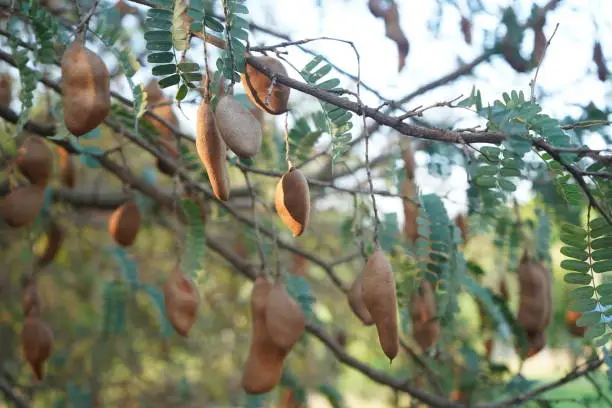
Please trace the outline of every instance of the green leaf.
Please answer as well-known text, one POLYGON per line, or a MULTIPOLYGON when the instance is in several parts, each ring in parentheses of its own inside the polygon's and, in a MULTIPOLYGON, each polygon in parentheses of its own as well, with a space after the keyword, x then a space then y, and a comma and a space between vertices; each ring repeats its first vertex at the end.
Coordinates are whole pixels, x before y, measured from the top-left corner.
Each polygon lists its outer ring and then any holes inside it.
POLYGON ((580 327, 585 327, 590 326, 601 321, 601 313, 595 311, 593 312, 583 313, 583 315, 576 321, 576 325, 580 327))
POLYGON ((597 218, 592 220, 589 223, 590 229, 594 230, 602 228, 610 226, 605 218, 597 218))
POLYGON ((475 183, 479 186, 485 188, 494 188, 496 185, 496 178, 492 176, 488 176, 484 175, 480 176, 475 179, 475 183))
POLYGON ((172 20, 173 15, 172 11, 156 8, 151 8, 146 13, 147 17, 154 19, 160 19, 170 21, 172 20))
POLYGON ((588 257, 588 253, 584 250, 579 249, 572 246, 563 246, 560 251, 561 253, 562 254, 568 257, 576 259, 581 261, 585 261, 588 257))
POLYGON ((151 18, 147 18, 145 21, 145 25, 147 29, 157 29, 169 31, 172 27, 172 22, 164 19, 151 18))
POLYGON ((500 188, 505 191, 512 192, 516 191, 516 186, 511 181, 501 178, 497 179, 500 188))
POLYGON ((147 50, 152 51, 169 51, 172 47, 172 42, 147 42, 146 47, 147 50))
POLYGON ((593 271, 597 273, 603 273, 612 271, 612 260, 607 260, 605 261, 599 261, 594 263, 593 266, 593 271))
POLYGON ((522 175, 521 174, 520 170, 512 168, 503 167, 500 171, 500 175, 504 177, 519 177, 522 175))
POLYGON ((182 74, 182 78, 183 77, 185 81, 190 82, 200 82, 202 79, 202 74, 200 73, 186 73, 182 74))
POLYGON ((179 70, 180 71, 185 73, 188 72, 194 72, 199 71, 200 67, 198 63, 188 62, 182 62, 184 63, 179 63, 177 66, 179 70))
POLYGON ((612 296, 612 283, 602 283, 604 284, 600 284, 597 288, 597 291, 600 296, 605 297, 612 296))
POLYGON ((163 65, 158 65, 152 68, 152 74, 156 76, 163 76, 170 75, 176 73, 176 68, 178 67, 174 64, 165 64, 163 65))
POLYGON ((585 285, 590 283, 591 281, 591 276, 587 274, 577 273, 567 273, 564 277, 565 282, 572 284, 578 284, 585 285))
POLYGON ((612 236, 607 236, 605 237, 596 239, 591 242, 591 248, 596 250, 599 249, 612 248, 612 236))
POLYGON ((224 27, 222 23, 220 23, 216 18, 207 15, 205 18, 204 22, 205 26, 216 32, 220 33, 224 31, 224 27))
POLYGON ((479 175, 484 175, 493 176, 497 174, 499 170, 498 166, 494 165, 485 165, 477 168, 477 170, 476 174, 479 175))
POLYGON ((202 269, 204 252, 206 247, 205 225, 198 205, 193 199, 183 199, 181 202, 181 207, 186 216, 187 220, 188 229, 181 265, 181 270, 189 276, 193 277, 202 269))
POLYGON ((173 75, 169 76, 162 79, 158 83, 161 89, 162 89, 178 84, 180 81, 180 77, 177 73, 173 75))
POLYGON ((587 243, 585 239, 578 237, 572 234, 568 234, 561 232, 560 236, 560 240, 564 243, 579 249, 584 250, 587 248, 587 243))
POLYGON ((174 61, 174 54, 171 52, 161 52, 159 53, 152 53, 147 56, 147 62, 156 64, 161 63, 169 63, 173 61, 174 61))
POLYGON ((593 287, 589 286, 582 286, 584 287, 579 287, 571 290, 568 294, 570 298, 574 299, 583 298, 592 298, 593 295, 595 291, 593 287))
POLYGON ((581 261, 575 260, 563 260, 560 265, 563 268, 570 271, 573 271, 585 273, 589 271, 590 267, 589 263, 581 261))
POLYGON ((597 302, 595 299, 589 298, 580 298, 572 300, 568 306, 569 309, 578 312, 588 312, 593 311, 597 304, 597 302))
POLYGON ((584 338, 588 340, 591 340, 600 336, 601 336, 605 333, 606 329, 606 324, 602 322, 593 325, 589 327, 585 333, 584 338))
POLYGON ((148 31, 144 33, 144 37, 147 42, 151 41, 156 42, 171 42, 172 40, 172 36, 170 32, 166 31, 157 30, 155 31, 148 31))
POLYGON ((184 84, 183 84, 180 86, 175 98, 178 101, 182 101, 186 96, 188 92, 188 87, 184 84))
POLYGON ((585 239, 587 235, 588 235, 586 230, 585 230, 579 226, 567 223, 566 223, 561 226, 561 231, 569 235, 573 235, 580 239, 585 239))

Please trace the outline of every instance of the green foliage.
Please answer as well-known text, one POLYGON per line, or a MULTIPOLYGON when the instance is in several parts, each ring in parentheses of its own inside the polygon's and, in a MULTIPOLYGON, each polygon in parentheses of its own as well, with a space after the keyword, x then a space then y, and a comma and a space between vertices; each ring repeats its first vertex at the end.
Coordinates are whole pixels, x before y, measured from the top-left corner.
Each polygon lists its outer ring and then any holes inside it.
POLYGON ((165 302, 164 295, 160 289, 152 285, 147 284, 142 286, 142 290, 149 295, 151 299, 159 317, 160 327, 160 335, 164 338, 169 337, 173 332, 172 326, 168 320, 166 315, 165 302))
POLYGON ((295 374, 286 367, 283 371, 280 381, 280 386, 285 387, 291 390, 293 394, 293 398, 300 404, 306 403, 307 393, 305 387, 301 385, 298 379, 295 374))
POLYGON ((41 7, 38 0, 30 0, 28 1, 23 1, 17 4, 20 8, 21 13, 30 19, 34 34, 36 38, 36 49, 34 53, 39 63, 50 64, 54 63, 54 45, 53 40, 58 37, 59 25, 56 19, 45 9, 41 7))
POLYGON ((316 299, 312 291, 311 285, 309 283, 304 277, 292 274, 287 274, 286 278, 287 280, 287 291, 297 301, 305 315, 307 320, 310 321, 316 317, 313 310, 313 306, 316 301, 316 299))
POLYGON ((245 57, 246 45, 249 35, 248 30, 249 24, 244 15, 248 15, 248 9, 244 4, 246 0, 223 0, 224 12, 226 18, 225 25, 225 37, 228 45, 217 60, 216 64, 218 70, 222 73, 225 78, 233 79, 233 82, 240 82, 240 73, 244 73, 246 61, 245 57))
POLYGON ((301 160, 307 159, 311 154, 314 146, 324 132, 321 130, 326 128, 325 115, 321 112, 317 112, 309 117, 299 117, 289 132, 289 156, 301 160), (314 127, 310 126, 308 119, 312 119, 314 127))
POLYGON ((124 333, 126 328, 126 305, 127 287, 118 281, 111 281, 105 283, 102 290, 102 333, 106 335, 115 335, 124 333))
POLYGON ((570 300, 569 309, 583 314, 577 322, 577 326, 588 327, 584 337, 593 340, 595 344, 604 345, 608 343, 612 336, 612 314, 609 307, 612 303, 612 285, 608 283, 603 283, 596 287, 595 274, 612 272, 612 226, 603 218, 588 220, 586 229, 576 225, 564 224, 561 229, 561 240, 565 245, 560 252, 568 258, 561 262, 561 267, 566 271, 565 282, 579 286, 569 292, 570 300))
POLYGON ((318 391, 325 396, 329 403, 331 404, 332 408, 345 408, 344 400, 341 393, 335 388, 329 384, 323 384, 318 387, 318 391))
POLYGON ((535 240, 536 252, 538 260, 545 262, 551 262, 550 250, 551 230, 550 221, 548 215, 544 212, 537 208, 536 213, 537 218, 538 216, 538 221, 535 232, 535 240))
POLYGON ((510 337, 510 325, 498 303, 499 303, 490 289, 480 285, 469 276, 462 276, 462 283, 468 293, 484 306, 483 308, 492 319, 496 327, 496 331, 501 334, 504 339, 508 340, 510 337))
POLYGON ((247 408, 263 408, 265 407, 270 396, 271 392, 269 393, 262 394, 256 395, 246 395, 244 403, 244 407, 247 408))
MULTIPOLYGON (((566 133, 561 129, 559 121, 541 112, 541 107, 534 101, 526 100, 522 92, 503 93, 503 101, 496 100, 492 106, 483 107, 481 92, 473 89, 470 96, 458 103, 458 106, 469 108, 473 107, 480 116, 488 120, 487 127, 492 130, 499 130, 509 135, 500 148, 487 146, 481 148, 481 154, 478 158, 480 166, 476 165, 472 170, 476 185, 479 187, 485 210, 498 207, 505 196, 504 192, 513 192, 516 188, 511 178, 520 176, 525 166, 522 158, 531 148, 535 134, 554 147, 562 148, 575 147, 566 133)), ((573 205, 580 205, 582 201, 579 185, 568 183, 571 176, 564 170, 561 164, 545 152, 541 157, 557 175, 556 183, 569 203, 573 205)), ((573 153, 560 153, 560 160, 569 165, 577 156, 573 153)), ((495 215, 495 211, 488 211, 488 215, 495 215)))
MULTIPOLYGON (((332 165, 343 161, 343 156, 349 151, 349 143, 352 138, 350 131, 353 126, 351 121, 352 113, 335 105, 325 102, 320 102, 327 125, 325 129, 330 135, 332 139, 332 165)), ((326 91, 331 92, 339 89, 338 86, 341 82, 336 78, 323 80, 323 78, 331 72, 332 66, 328 63, 321 64, 323 57, 317 55, 309 62, 304 67, 300 72, 305 81, 311 85, 316 86, 326 91)))
MULTIPOLYGON (((24 49, 18 49, 18 41, 11 37, 9 41, 14 59, 19 73, 21 83, 20 100, 22 104, 16 131, 17 136, 21 133, 25 124, 28 120, 30 111, 33 105, 34 97, 34 92, 41 75, 39 71, 33 69, 28 66, 30 59, 28 50, 24 49)), ((13 19, 9 23, 9 31, 19 31, 16 27, 17 21, 13 19)))
POLYGON ((182 199, 180 205, 187 219, 187 229, 182 258, 181 263, 181 268, 182 272, 191 277, 195 277, 202 269, 203 258, 205 254, 206 242, 205 226, 199 206, 193 199, 182 199))
POLYGON ((152 52, 147 57, 147 62, 154 65, 152 69, 152 74, 161 78, 158 82, 161 89, 180 84, 177 96, 180 96, 179 100, 184 98, 188 89, 196 89, 202 78, 199 64, 177 59, 176 51, 187 52, 189 45, 189 27, 186 27, 185 13, 187 12, 187 3, 181 0, 155 0, 154 2, 159 8, 152 8, 147 11, 145 23, 146 29, 144 36, 146 43, 146 49, 152 52))

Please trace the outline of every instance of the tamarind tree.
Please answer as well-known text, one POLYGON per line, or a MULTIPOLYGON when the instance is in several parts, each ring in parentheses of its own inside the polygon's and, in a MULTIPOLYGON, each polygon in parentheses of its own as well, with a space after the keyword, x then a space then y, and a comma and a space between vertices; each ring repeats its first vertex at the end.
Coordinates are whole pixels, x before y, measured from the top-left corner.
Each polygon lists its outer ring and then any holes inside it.
POLYGON ((7 0, 0 2, 0 118, 0 394, 9 407, 211 406, 226 407, 370 406, 373 402, 399 407, 413 406, 498 408, 520 406, 612 406, 612 158, 608 63, 610 24, 590 1, 575 7, 570 1, 527 2, 348 0, 300 2, 225 0, 7 0), (314 10, 344 29, 340 38, 316 35, 300 12, 314 10), (298 39, 281 32, 271 19, 296 21, 309 38, 298 39), (573 26, 593 19, 596 34, 580 32, 580 45, 569 45, 573 26), (566 397, 554 392, 575 381, 585 388, 566 397), (538 360, 547 368, 546 378, 538 378, 527 366, 538 360), (567 67, 583 67, 575 84, 570 70, 547 64, 548 58, 567 67), (449 40, 442 56, 431 44, 449 40), (551 76, 566 84, 555 91, 551 76), (366 25, 352 30, 353 18, 366 25))

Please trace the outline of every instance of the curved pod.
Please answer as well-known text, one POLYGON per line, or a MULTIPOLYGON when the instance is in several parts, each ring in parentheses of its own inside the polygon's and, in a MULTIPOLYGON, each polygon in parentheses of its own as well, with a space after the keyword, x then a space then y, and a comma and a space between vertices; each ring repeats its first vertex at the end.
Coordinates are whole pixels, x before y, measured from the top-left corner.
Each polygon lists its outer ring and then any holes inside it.
POLYGON ((140 228, 141 218, 139 209, 133 201, 128 201, 114 211, 109 220, 108 229, 110 234, 117 243, 123 246, 131 246, 135 240, 140 228))
POLYGON ((74 136, 80 136, 94 129, 103 122, 110 112, 110 83, 108 70, 104 62, 97 54, 83 46, 78 35, 76 40, 66 49, 61 61, 63 103, 64 109, 64 120, 67 128, 74 136))
POLYGON ((39 257, 36 264, 40 267, 44 267, 51 263, 55 258, 61 247, 64 237, 64 232, 57 223, 53 220, 51 220, 47 227, 46 234, 47 240, 45 249, 39 257))
POLYGON ((217 105, 214 113, 217 127, 220 135, 229 148, 237 155, 242 158, 252 157, 260 151, 262 140, 261 123, 252 115, 250 111, 231 95, 226 95, 221 97, 217 105))
POLYGON ((44 364, 51 354, 53 341, 53 336, 51 331, 45 323, 41 321, 37 314, 31 313, 25 320, 21 331, 20 338, 23 353, 26 360, 29 364, 31 368, 36 381, 41 381, 44 377, 44 364))
POLYGON ((283 223, 290 229, 294 236, 301 236, 308 225, 310 214, 310 198, 308 182, 302 172, 298 169, 292 167, 282 176, 277 185, 275 193, 275 204, 276 210, 283 223))
POLYGON ((73 160, 72 156, 67 150, 63 148, 58 146, 59 155, 60 157, 59 161, 60 179, 63 185, 69 188, 74 188, 76 184, 76 167, 73 160))
POLYGON ((19 187, 0 199, 0 214, 4 220, 9 226, 17 228, 31 223, 38 215, 42 209, 44 204, 44 187, 33 185, 28 186, 19 187))
POLYGON ((243 389, 250 394, 260 394, 268 392, 276 387, 280 381, 283 369, 283 363, 287 353, 274 343, 268 331, 266 318, 270 293, 273 285, 263 277, 258 275, 253 286, 250 304, 251 308, 252 330, 250 347, 241 382, 243 389))
POLYGON ((415 340, 418 343, 422 350, 426 351, 436 343, 439 337, 441 329, 438 321, 434 320, 436 316, 436 306, 433 288, 429 281, 423 280, 420 290, 411 297, 410 314, 412 325, 412 333, 415 340))
POLYGON ((32 184, 36 184, 42 186, 46 186, 51 175, 53 167, 53 155, 51 150, 40 137, 28 136, 19 149, 16 163, 19 170, 32 184))
MULTIPOLYGON (((276 82, 272 86, 272 79, 247 62, 245 72, 242 76, 242 81, 247 95, 252 103, 256 106, 269 114, 278 115, 287 112, 287 108, 290 92, 290 88, 285 85, 276 82)), ((284 66, 277 58, 266 56, 260 57, 252 57, 252 59, 260 63, 273 74, 280 74, 286 76, 287 72, 284 66)))
POLYGON ((168 319, 173 327, 181 336, 186 337, 197 318, 197 312, 200 302, 200 297, 197 288, 192 280, 188 278, 176 267, 170 277, 164 286, 164 293, 166 312, 168 319))
POLYGON ((381 347, 389 359, 392 360, 396 357, 399 349, 399 339, 397 315, 397 305, 396 288, 392 270, 386 256, 378 245, 365 265, 362 284, 362 291, 363 301, 371 316, 376 326, 381 347))
POLYGON ((367 326, 374 324, 372 317, 370 314, 363 301, 363 297, 362 293, 363 287, 362 283, 363 279, 363 269, 357 276, 351 285, 349 289, 347 294, 349 305, 354 314, 367 326))
POLYGON ((220 136, 215 121, 215 117, 208 103, 204 99, 198 109, 196 127, 196 148, 198 155, 206 170, 215 196, 220 200, 225 201, 229 199, 230 183, 226 158, 226 144, 220 136))
POLYGON ((266 313, 267 330, 273 342, 282 350, 289 352, 298 341, 304 332, 306 320, 303 312, 298 304, 286 291, 282 284, 276 283, 272 288, 269 295, 266 313))

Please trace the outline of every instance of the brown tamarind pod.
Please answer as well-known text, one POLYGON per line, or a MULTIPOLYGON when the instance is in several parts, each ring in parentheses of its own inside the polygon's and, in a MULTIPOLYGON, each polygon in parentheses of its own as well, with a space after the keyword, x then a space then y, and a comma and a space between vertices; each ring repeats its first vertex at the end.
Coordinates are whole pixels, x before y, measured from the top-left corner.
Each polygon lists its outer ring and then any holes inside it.
POLYGON ((436 304, 432 285, 428 280, 423 280, 420 289, 414 293, 411 299, 410 310, 410 315, 412 323, 412 333, 415 340, 424 352, 432 347, 438 340, 441 330, 439 321, 436 318, 436 304))
POLYGON ((507 284, 505 279, 503 278, 501 278, 499 286, 499 292, 501 297, 507 302, 509 299, 509 292, 507 284))
POLYGON ((108 70, 103 60, 97 54, 85 47, 82 35, 77 35, 77 37, 67 49, 63 55, 61 62, 62 86, 64 113, 64 119, 67 129, 74 135, 78 137, 91 131, 103 122, 110 112, 110 79, 108 70))
POLYGON ((156 80, 152 79, 147 85, 145 89, 147 94, 148 108, 152 114, 154 114, 163 120, 163 122, 160 120, 151 116, 147 116, 147 118, 160 135, 160 140, 163 139, 169 142, 173 142, 173 131, 164 122, 165 122, 173 126, 178 126, 178 120, 173 109, 173 100, 164 95, 156 80))
POLYGON ((12 100, 12 79, 9 73, 2 73, 0 76, 0 105, 9 106, 12 100))
POLYGON ((55 258, 61 247, 64 237, 63 231, 59 225, 52 219, 47 226, 46 234, 47 240, 46 246, 43 252, 39 257, 36 264, 40 267, 44 267, 51 263, 55 258))
POLYGON ((468 18, 464 17, 462 17, 460 23, 461 30, 464 40, 468 45, 472 45, 472 23, 468 18))
POLYGON ((575 311, 567 310, 565 315, 565 319, 567 327, 570 332, 573 336, 580 337, 584 337, 587 327, 583 326, 578 326, 577 321, 583 314, 575 311))
POLYGON ((60 180, 64 186, 70 188, 74 188, 76 184, 76 167, 72 156, 67 150, 62 147, 58 146, 57 151, 58 149, 60 160, 59 159, 60 180))
POLYGON ((518 49, 507 37, 502 40, 501 46, 502 54, 507 63, 518 73, 522 73, 526 72, 528 67, 527 63, 521 55, 518 49))
POLYGON ((39 314, 31 311, 30 315, 26 317, 21 331, 20 338, 23 353, 32 370, 35 380, 39 382, 43 380, 44 376, 44 364, 51 354, 53 343, 53 336, 51 331, 48 327, 40 318, 39 314))
POLYGON ((51 175, 53 167, 53 155, 51 150, 45 143, 42 138, 34 136, 28 136, 20 147, 16 159, 16 163, 19 170, 31 183, 42 186, 46 186, 51 175))
POLYGON ((413 180, 407 178, 402 183, 400 190, 400 195, 412 198, 413 202, 406 199, 402 199, 402 203, 404 212, 404 227, 403 232, 406 239, 412 243, 416 242, 418 236, 418 225, 417 221, 418 215, 418 207, 416 203, 417 198, 416 191, 413 180))
MULTIPOLYGON (((535 355, 539 352, 546 347, 546 333, 542 331, 538 331, 531 333, 527 332, 527 352, 524 358, 529 358, 535 355)), ((518 350, 520 355, 520 350, 518 350)))
POLYGON ((119 12, 120 16, 123 17, 126 15, 132 15, 137 14, 138 10, 128 4, 123 0, 119 0, 116 4, 115 2, 114 8, 115 6, 119 12))
POLYGON ((276 282, 271 289, 268 299, 266 314, 266 321, 268 333, 273 342, 281 349, 288 353, 299 340, 304 332, 306 320, 303 312, 298 304, 287 292, 282 284, 276 282))
POLYGON ((219 100, 214 112, 216 124, 220 135, 228 147, 237 155, 242 158, 248 158, 253 156, 260 151, 262 142, 262 134, 261 125, 255 117, 251 114, 249 110, 231 95, 224 95, 219 100))
POLYGON ((362 286, 362 297, 365 305, 375 323, 377 330, 380 344, 384 352, 391 361, 396 357, 399 349, 399 337, 397 315, 397 303, 396 288, 393 274, 391 266, 380 246, 377 245, 374 251, 370 256, 364 268, 362 286))
POLYGON ((468 221, 467 217, 463 214, 458 214, 455 218, 455 223, 458 229, 460 230, 462 239, 464 244, 467 243, 468 237, 468 221))
POLYGON ((249 394, 260 394, 268 392, 277 386, 282 375, 283 365, 287 352, 276 345, 272 339, 268 331, 267 319, 268 301, 273 285, 262 276, 257 276, 252 291, 250 305, 251 310, 252 330, 248 357, 244 369, 241 381, 242 388, 249 394))
POLYGON ((139 209, 134 202, 130 200, 119 207, 115 210, 109 219, 108 228, 110 234, 117 243, 126 247, 132 245, 135 240, 140 228, 141 218, 139 209))
POLYGON ((603 53, 601 44, 598 40, 594 45, 593 50, 593 60, 596 65, 598 74, 598 78, 603 82, 607 80, 609 73, 603 53))
POLYGON ((211 186, 216 197, 222 201, 228 201, 230 192, 230 182, 226 157, 226 153, 227 147, 218 130, 216 124, 216 119, 208 102, 204 98, 198 108, 196 126, 196 149, 199 157, 207 172, 211 186))
MULTIPOLYGON (((285 85, 275 82, 269 77, 257 69, 247 62, 245 72, 242 76, 242 81, 247 95, 253 104, 262 110, 270 114, 277 115, 287 112, 287 108, 290 92, 290 88, 285 85)), ((286 76, 287 72, 284 66, 278 59, 267 56, 251 57, 254 60, 262 65, 273 74, 280 74, 286 76)))
POLYGON ((275 194, 275 207, 278 214, 282 221, 291 231, 294 237, 302 235, 309 223, 310 211, 310 198, 308 182, 302 172, 295 167, 291 167, 281 178, 277 184, 275 194))
POLYGON ((197 288, 192 280, 187 277, 176 267, 172 272, 170 277, 164 286, 165 305, 167 318, 173 327, 181 336, 186 337, 196 320, 197 316, 197 312, 200 302, 200 297, 197 288))
POLYGON ((279 403, 279 408, 300 408, 302 405, 296 398, 294 391, 288 388, 282 388, 280 392, 279 403))
POLYGON ((547 40, 542 27, 535 27, 534 30, 534 44, 532 52, 532 60, 535 65, 539 65, 544 57, 547 45, 547 40))
POLYGON ((10 226, 16 228, 24 226, 31 223, 38 215, 42 209, 44 204, 44 187, 36 185, 19 187, 0 199, 0 214, 5 222, 10 226))
POLYGON ((532 333, 544 331, 550 322, 552 309, 548 275, 547 270, 540 264, 533 263, 529 258, 528 252, 525 250, 521 259, 518 270, 519 285, 520 287, 519 292, 520 298, 519 302, 518 321, 527 333, 532 333))
POLYGON ((413 148, 412 147, 412 141, 409 137, 405 137, 401 139, 400 144, 401 152, 404 163, 404 168, 406 171, 406 177, 411 180, 415 178, 416 165, 413 148))
MULTIPOLYGON (((175 145, 169 141, 161 137, 159 140, 160 145, 160 149, 166 153, 171 157, 176 160, 179 156, 178 151, 175 145)), ((158 158, 156 162, 156 165, 159 171, 169 176, 174 176, 174 169, 169 165, 164 162, 158 158)))
POLYGON ((363 279, 363 269, 357 276, 351 285, 348 291, 347 296, 350 308, 357 317, 362 321, 364 325, 369 326, 375 323, 374 322, 370 314, 363 301, 363 295, 362 293, 363 287, 362 283, 363 279))

